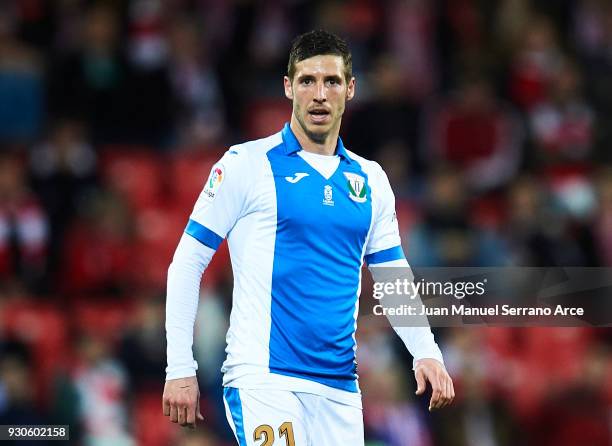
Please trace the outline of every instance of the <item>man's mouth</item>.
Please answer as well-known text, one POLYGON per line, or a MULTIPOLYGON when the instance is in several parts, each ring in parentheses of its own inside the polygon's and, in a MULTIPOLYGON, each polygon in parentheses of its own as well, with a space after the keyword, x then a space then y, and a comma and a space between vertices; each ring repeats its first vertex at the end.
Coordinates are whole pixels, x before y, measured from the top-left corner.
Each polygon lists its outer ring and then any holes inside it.
POLYGON ((313 122, 317 123, 326 121, 330 113, 327 109, 313 109, 308 112, 313 122))

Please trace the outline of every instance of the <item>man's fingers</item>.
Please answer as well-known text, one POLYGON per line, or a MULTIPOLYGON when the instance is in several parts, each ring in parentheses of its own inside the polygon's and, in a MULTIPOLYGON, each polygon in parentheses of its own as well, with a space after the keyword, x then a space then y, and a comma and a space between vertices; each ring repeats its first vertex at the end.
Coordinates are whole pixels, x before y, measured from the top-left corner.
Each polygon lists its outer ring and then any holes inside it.
POLYGON ((445 407, 449 404, 450 400, 450 393, 446 376, 442 373, 440 376, 440 382, 442 395, 440 403, 438 408, 440 408, 440 409, 445 407))
POLYGON ((439 383, 437 379, 432 379, 430 378, 429 380, 431 384, 432 390, 432 394, 429 405, 429 411, 433 411, 433 410, 437 409, 441 396, 441 391, 439 383))
POLYGON ((192 428, 196 427, 195 426, 196 414, 196 408, 194 403, 193 405, 191 405, 186 409, 187 413, 187 425, 192 428))
POLYGON ((440 397, 440 390, 436 388, 434 391, 432 385, 432 395, 430 401, 429 407, 429 411, 431 412, 436 410, 438 406, 440 397))
POLYGON ((415 376, 417 382, 417 386, 416 395, 420 395, 424 393, 426 389, 426 383, 424 374, 421 369, 417 369, 415 376))
POLYGON ((204 418, 201 413, 200 408, 200 398, 198 397, 196 409, 196 413, 197 419, 202 420, 204 420, 204 418))
POLYGON ((446 371, 443 375, 443 381, 446 388, 446 401, 445 406, 447 406, 451 404, 454 398, 454 392, 451 378, 446 371))
POLYGON ((163 412, 164 416, 169 416, 170 414, 170 405, 168 401, 164 398, 163 401, 163 412))
POLYGON ((452 402, 454 398, 454 393, 452 387, 452 381, 449 377, 448 379, 447 377, 446 382, 448 396, 448 400, 447 405, 450 405, 452 402))
POLYGON ((443 401, 444 395, 444 389, 441 384, 440 376, 434 376, 432 379, 430 376, 429 380, 432 386, 432 397, 431 397, 429 410, 431 411, 440 408, 443 401))
POLYGON ((188 411, 187 407, 183 406, 179 406, 178 409, 178 422, 181 426, 185 426, 186 425, 187 411, 188 411))
POLYGON ((433 359, 426 358, 421 360, 417 361, 417 366, 415 372, 415 376, 417 383, 417 389, 416 394, 421 396, 426 390, 426 383, 429 382, 431 386, 432 392, 429 404, 429 412, 446 407, 453 401, 455 394, 452 379, 440 362, 433 359))
POLYGON ((444 399, 443 403, 441 407, 445 407, 451 404, 454 398, 454 392, 452 383, 452 379, 450 377, 447 373, 443 373, 441 377, 442 384, 445 390, 444 399))
POLYGON ((439 383, 440 391, 440 397, 436 409, 440 409, 446 406, 448 400, 448 396, 445 379, 444 375, 441 372, 437 377, 439 383))
POLYGON ((170 408, 170 421, 174 423, 177 423, 178 421, 178 409, 176 405, 171 405, 170 408))

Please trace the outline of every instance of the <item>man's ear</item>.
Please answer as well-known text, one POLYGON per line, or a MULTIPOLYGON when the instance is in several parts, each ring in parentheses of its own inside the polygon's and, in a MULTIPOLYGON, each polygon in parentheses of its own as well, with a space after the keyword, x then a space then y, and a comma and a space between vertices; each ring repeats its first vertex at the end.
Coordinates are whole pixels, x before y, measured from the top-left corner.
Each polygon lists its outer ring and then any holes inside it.
POLYGON ((355 91, 355 87, 356 81, 354 77, 352 77, 348 83, 347 85, 347 89, 346 100, 349 101, 354 97, 355 91))
POLYGON ((291 81, 288 76, 284 76, 284 87, 285 95, 288 99, 293 100, 293 94, 291 81))

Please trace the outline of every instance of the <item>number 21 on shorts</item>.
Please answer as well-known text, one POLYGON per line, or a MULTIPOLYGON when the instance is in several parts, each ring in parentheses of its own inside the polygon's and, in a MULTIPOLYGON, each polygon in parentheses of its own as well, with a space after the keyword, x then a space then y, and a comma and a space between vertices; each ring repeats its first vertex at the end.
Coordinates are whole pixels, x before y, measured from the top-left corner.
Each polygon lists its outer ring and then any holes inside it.
MULTIPOLYGON (((262 424, 255 429, 253 435, 255 441, 264 440, 259 446, 273 446, 275 440, 274 429, 270 425, 262 424)), ((279 438, 284 437, 286 446, 295 446, 295 442, 292 424, 291 422, 283 422, 278 429, 279 434, 279 438)))

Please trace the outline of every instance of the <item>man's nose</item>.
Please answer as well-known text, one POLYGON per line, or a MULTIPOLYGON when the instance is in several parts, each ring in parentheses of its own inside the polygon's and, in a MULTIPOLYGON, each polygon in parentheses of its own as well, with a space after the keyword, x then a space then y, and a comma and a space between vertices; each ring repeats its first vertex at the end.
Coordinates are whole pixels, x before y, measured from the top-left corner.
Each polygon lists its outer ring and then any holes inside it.
POLYGON ((324 81, 319 83, 317 83, 314 100, 318 102, 325 102, 326 100, 326 93, 324 81))

